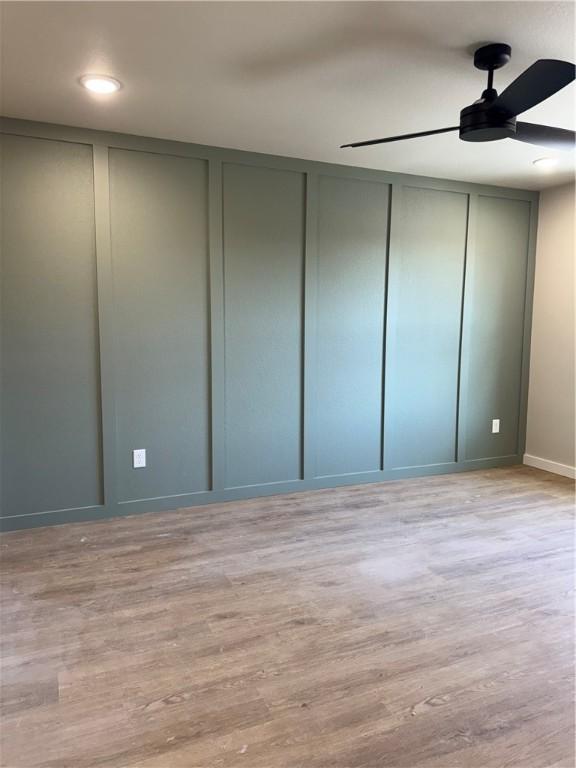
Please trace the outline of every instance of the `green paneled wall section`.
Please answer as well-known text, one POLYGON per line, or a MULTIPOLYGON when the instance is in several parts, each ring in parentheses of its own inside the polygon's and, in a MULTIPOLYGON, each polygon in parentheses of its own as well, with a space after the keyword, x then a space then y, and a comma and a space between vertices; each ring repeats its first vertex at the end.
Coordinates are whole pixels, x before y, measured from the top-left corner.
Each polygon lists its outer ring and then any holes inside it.
POLYGON ((303 310, 305 178, 302 173, 236 164, 225 164, 223 170, 224 311, 225 317, 224 367, 225 371, 225 487, 251 486, 302 479, 303 310))
POLYGON ((383 338, 388 228, 389 184, 321 176, 319 181, 317 311, 316 414, 316 476, 330 476, 380 470, 382 458, 383 338))
POLYGON ((179 507, 305 489, 520 463, 524 444, 537 193, 438 180, 129 136, 6 119, 2 120, 2 325, 1 370, 2 528, 9 529, 179 507), (132 469, 132 450, 146 448, 148 467, 132 469), (501 433, 491 433, 492 419, 501 419, 501 433))
POLYGON ((465 406, 463 412, 464 438, 462 448, 462 459, 481 459, 497 456, 512 456, 523 452, 521 441, 521 422, 526 419, 521 407, 522 388, 517 385, 522 379, 524 314, 529 251, 530 217, 530 202, 481 195, 477 198, 476 219, 472 236, 475 247, 471 259, 464 311, 465 338, 463 368, 465 406), (493 434, 482 427, 494 418, 500 418, 501 433, 493 434))
POLYGON ((460 331, 466 245, 468 198, 467 194, 404 186, 398 193, 395 221, 398 235, 391 255, 389 275, 385 418, 384 467, 388 469, 448 464, 456 462, 460 331))
POLYGON ((118 498, 122 501, 210 490, 210 427, 208 247, 207 161, 112 148, 109 155, 111 236, 115 317, 116 427, 118 467, 118 498), (132 448, 146 448, 148 467, 142 471, 133 471, 132 448))
POLYGON ((32 515, 60 509, 83 508, 103 504, 96 296, 96 268, 92 148, 88 145, 13 136, 4 138, 2 158, 2 348, 2 513, 32 515))

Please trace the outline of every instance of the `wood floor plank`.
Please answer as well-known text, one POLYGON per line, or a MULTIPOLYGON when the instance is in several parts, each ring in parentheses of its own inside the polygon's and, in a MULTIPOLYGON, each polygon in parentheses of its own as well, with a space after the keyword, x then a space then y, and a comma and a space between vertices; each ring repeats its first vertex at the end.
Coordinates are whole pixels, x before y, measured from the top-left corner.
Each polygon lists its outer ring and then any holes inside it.
POLYGON ((2 768, 471 768, 572 768, 574 759, 574 485, 570 480, 524 466, 295 494, 7 534, 0 537, 2 613, 0 713, 2 717, 2 768))

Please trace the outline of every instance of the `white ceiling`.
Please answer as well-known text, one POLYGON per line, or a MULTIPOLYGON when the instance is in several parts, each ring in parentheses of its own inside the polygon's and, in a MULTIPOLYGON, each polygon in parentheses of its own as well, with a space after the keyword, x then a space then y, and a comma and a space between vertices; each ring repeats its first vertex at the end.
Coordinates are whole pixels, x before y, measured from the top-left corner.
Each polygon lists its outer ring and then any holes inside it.
MULTIPOLYGON (((512 44, 513 62, 495 74, 499 91, 537 58, 574 59, 574 5, 570 2, 518 2, 177 2, 173 3, 109 2, 11 2, 2 4, 2 111, 4 115, 395 171, 535 189, 572 179, 574 156, 508 140, 494 143, 468 144, 449 134, 371 148, 339 150, 339 144, 349 141, 456 125, 460 109, 478 99, 485 85, 485 74, 473 68, 471 53, 478 44, 494 41, 512 44), (115 96, 95 97, 78 86, 78 78, 85 73, 110 74, 121 80, 125 87, 115 96), (560 157, 560 166, 547 176, 536 171, 531 161, 553 153, 560 157)), ((523 120, 574 129, 575 84, 525 114, 523 120)))

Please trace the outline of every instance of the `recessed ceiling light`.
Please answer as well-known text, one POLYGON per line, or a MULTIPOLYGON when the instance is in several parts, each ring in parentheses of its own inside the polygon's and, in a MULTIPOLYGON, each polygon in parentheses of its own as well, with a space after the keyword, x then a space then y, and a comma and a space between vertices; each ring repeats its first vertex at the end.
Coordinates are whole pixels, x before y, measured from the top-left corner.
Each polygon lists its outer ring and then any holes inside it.
POLYGON ((556 158, 548 157, 543 157, 545 158, 540 158, 533 161, 533 165, 539 170, 544 171, 550 170, 556 166, 558 162, 556 158))
POLYGON ((108 76, 94 75, 85 75, 79 79, 82 86, 92 92, 100 94, 110 94, 118 91, 121 87, 121 83, 114 78, 108 76))

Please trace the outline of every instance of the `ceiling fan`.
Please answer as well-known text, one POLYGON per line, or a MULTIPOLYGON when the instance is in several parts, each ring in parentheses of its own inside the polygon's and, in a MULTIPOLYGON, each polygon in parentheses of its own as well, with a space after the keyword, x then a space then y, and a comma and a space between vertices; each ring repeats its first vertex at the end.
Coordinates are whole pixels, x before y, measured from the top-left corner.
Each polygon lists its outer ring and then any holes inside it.
POLYGON ((457 131, 461 140, 473 142, 493 141, 506 138, 510 138, 527 143, 541 145, 556 149, 574 149, 576 132, 560 128, 516 121, 516 117, 559 91, 576 78, 576 67, 572 63, 551 59, 539 59, 522 73, 499 95, 493 86, 493 72, 507 64, 511 56, 511 46, 501 43, 493 43, 477 49, 474 55, 474 67, 488 72, 488 83, 479 100, 461 110, 459 125, 420 132, 344 144, 341 148, 367 146, 457 131))

